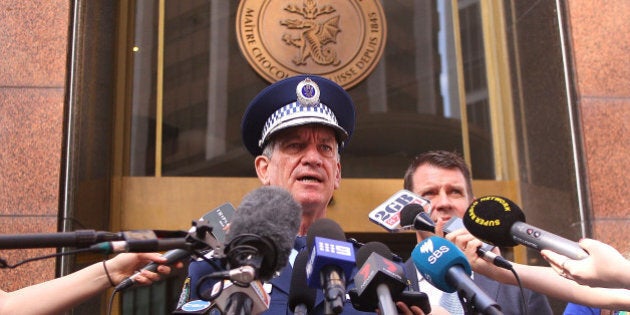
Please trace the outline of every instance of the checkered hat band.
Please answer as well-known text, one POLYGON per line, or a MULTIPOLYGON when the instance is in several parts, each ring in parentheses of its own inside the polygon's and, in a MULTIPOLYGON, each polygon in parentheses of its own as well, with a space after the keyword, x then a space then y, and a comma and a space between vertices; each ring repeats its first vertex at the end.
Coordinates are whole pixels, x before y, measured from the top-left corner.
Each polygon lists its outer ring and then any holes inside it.
POLYGON ((305 106, 301 105, 297 102, 293 102, 277 110, 267 119, 262 132, 262 136, 259 142, 261 146, 272 131, 278 129, 278 127, 284 123, 295 119, 302 118, 306 119, 306 118, 310 117, 314 118, 313 122, 321 122, 323 121, 333 125, 338 125, 337 119, 331 109, 327 106, 321 103, 311 106, 305 106))

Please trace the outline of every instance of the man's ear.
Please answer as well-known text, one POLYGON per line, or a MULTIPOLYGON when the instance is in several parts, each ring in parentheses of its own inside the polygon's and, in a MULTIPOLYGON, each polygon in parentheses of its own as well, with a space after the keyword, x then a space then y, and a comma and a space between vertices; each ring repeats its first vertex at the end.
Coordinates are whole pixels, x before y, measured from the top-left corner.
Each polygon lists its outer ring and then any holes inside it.
POLYGON ((336 163, 336 167, 337 171, 335 177, 334 189, 338 189, 340 187, 341 173, 341 164, 339 161, 336 163))
POLYGON ((269 158, 263 155, 260 155, 256 157, 254 162, 257 175, 259 179, 263 185, 269 185, 270 181, 268 176, 269 158))

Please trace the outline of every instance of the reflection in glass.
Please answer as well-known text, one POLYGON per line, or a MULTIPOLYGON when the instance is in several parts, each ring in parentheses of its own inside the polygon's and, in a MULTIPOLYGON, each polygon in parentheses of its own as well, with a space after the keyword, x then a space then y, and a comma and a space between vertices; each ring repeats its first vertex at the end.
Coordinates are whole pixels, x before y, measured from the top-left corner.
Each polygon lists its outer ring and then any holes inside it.
MULTIPOLYGON (((163 176, 254 176, 253 159, 242 147, 240 133, 240 119, 247 104, 267 83, 254 72, 239 51, 234 30, 237 1, 165 1, 162 113, 156 113, 155 85, 157 49, 157 10, 155 4, 140 0, 136 12, 134 45, 140 48, 134 53, 133 92, 129 173, 137 177, 155 174, 155 115, 162 115, 161 172, 163 176)), ((357 110, 357 123, 355 133, 343 156, 343 178, 400 178, 412 156, 427 150, 440 149, 463 152, 461 110, 457 81, 456 60, 451 1, 382 1, 388 27, 387 42, 383 59, 369 77, 349 91, 355 102, 357 110)), ((465 90, 473 173, 478 178, 490 178, 494 176, 483 48, 479 7, 475 1, 460 9, 465 90)))

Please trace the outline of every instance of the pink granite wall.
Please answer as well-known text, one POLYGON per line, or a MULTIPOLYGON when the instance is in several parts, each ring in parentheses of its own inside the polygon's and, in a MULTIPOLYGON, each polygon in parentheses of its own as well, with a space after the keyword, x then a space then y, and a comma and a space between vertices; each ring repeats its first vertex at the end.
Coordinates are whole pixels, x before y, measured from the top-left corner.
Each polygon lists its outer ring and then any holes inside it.
MULTIPOLYGON (((59 179, 62 138, 63 112, 68 36, 69 0, 36 1, 4 0, 0 2, 0 205, 0 234, 56 232, 59 194, 59 179)), ((48 259, 43 261, 29 263, 11 270, 0 270, 2 289, 11 291, 24 286, 53 278, 55 259, 48 259)), ((53 248, 40 250, 0 250, 0 257, 14 264, 24 259, 54 252, 53 248)))
POLYGON ((627 235, 630 221, 630 176, 627 171, 630 166, 630 37, 630 27, 630 1, 620 0, 610 1, 568 1, 570 27, 578 89, 577 103, 581 112, 589 186, 592 200, 594 221, 593 226, 594 237, 610 244, 622 251, 630 251, 630 239, 627 235))

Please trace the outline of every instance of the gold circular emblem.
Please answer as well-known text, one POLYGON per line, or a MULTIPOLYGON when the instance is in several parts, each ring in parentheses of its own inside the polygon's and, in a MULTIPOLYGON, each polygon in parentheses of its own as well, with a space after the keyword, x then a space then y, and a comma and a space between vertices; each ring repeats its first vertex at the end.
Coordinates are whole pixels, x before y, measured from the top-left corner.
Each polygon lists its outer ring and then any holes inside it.
POLYGON ((347 89, 356 85, 371 73, 381 58, 386 41, 386 24, 384 12, 378 0, 240 0, 236 20, 236 30, 239 46, 244 56, 257 73, 271 83, 296 74, 314 74, 329 78, 347 89))

